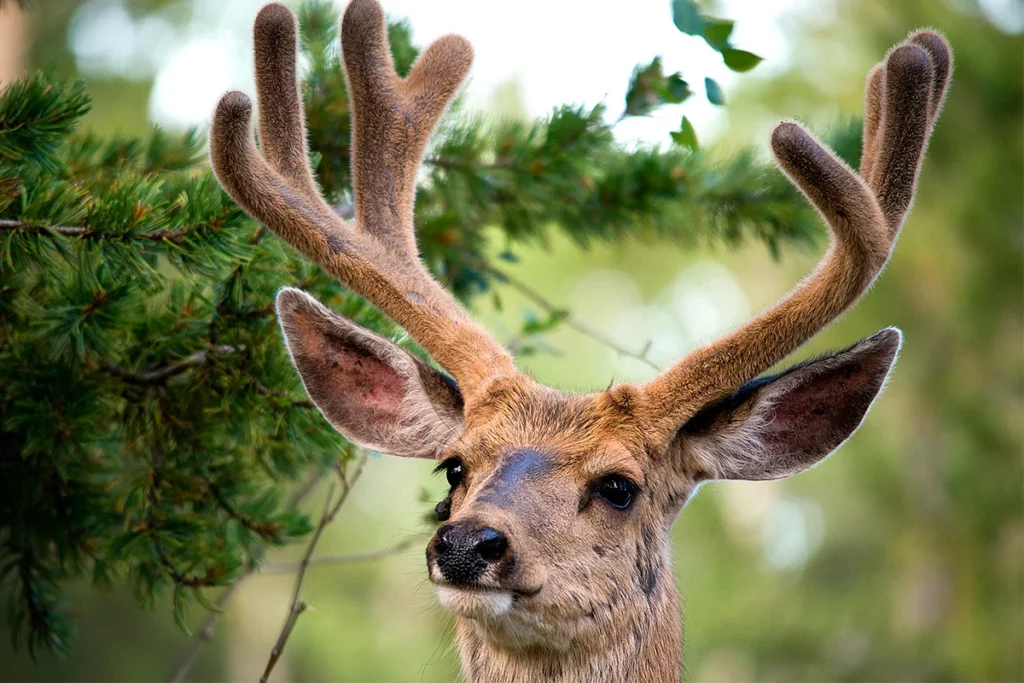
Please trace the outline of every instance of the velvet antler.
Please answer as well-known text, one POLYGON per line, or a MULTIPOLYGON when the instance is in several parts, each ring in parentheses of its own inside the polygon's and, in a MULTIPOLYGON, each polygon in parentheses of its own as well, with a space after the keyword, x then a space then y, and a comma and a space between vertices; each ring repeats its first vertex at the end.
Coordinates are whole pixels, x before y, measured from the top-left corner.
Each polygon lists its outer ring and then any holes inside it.
POLYGON ((388 46, 383 11, 374 0, 354 0, 346 9, 341 28, 343 53, 354 120, 352 161, 355 199, 355 222, 342 221, 321 197, 308 163, 304 116, 296 76, 296 20, 284 5, 270 3, 259 12, 254 29, 257 92, 260 106, 259 125, 264 156, 257 153, 250 121, 250 98, 238 91, 228 92, 217 106, 210 133, 211 163, 222 185, 247 212, 404 327, 454 377, 464 394, 471 395, 494 377, 516 373, 510 355, 429 275, 418 257, 413 222, 415 179, 425 146, 437 122, 466 75, 473 55, 466 39, 451 34, 438 39, 422 55, 404 80, 395 73, 388 46))
POLYGON ((813 273, 774 307, 717 342, 693 352, 643 387, 658 426, 670 432, 700 407, 737 389, 787 356, 839 316, 867 290, 887 262, 913 198, 919 170, 932 128, 939 114, 952 68, 951 50, 943 38, 935 32, 926 30, 914 33, 870 73, 867 86, 863 162, 859 176, 795 122, 784 122, 775 127, 770 144, 781 169, 823 216, 833 235, 831 246, 813 273))

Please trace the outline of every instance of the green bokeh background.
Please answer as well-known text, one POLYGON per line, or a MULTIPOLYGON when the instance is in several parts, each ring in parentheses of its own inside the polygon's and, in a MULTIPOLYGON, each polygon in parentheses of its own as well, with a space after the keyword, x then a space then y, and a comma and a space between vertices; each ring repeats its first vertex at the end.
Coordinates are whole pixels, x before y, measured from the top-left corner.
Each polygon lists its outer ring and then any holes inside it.
MULTIPOLYGON (((944 31, 957 52, 954 83, 926 163, 918 198, 890 267, 857 309, 829 329, 800 355, 848 344, 887 325, 898 325, 906 334, 900 361, 885 393, 858 434, 824 465, 786 482, 707 485, 687 507, 673 531, 676 576, 685 602, 685 655, 689 679, 700 681, 1024 681, 1024 362, 1024 40, 990 21, 972 0, 838 0, 827 24, 795 12, 785 27, 796 58, 781 75, 746 78, 731 96, 725 132, 711 151, 764 141, 774 120, 795 117, 820 130, 861 111, 861 84, 868 67, 911 29, 926 24, 944 31)), ((450 620, 436 605, 425 575, 421 540, 383 562, 312 568, 305 598, 315 609, 303 616, 274 680, 449 681, 459 676, 450 620)), ((639 244, 586 251, 556 241, 549 250, 526 253, 510 271, 554 302, 613 336, 630 314, 599 298, 608 270, 627 275, 637 288, 623 306, 656 304, 681 274, 708 272, 707 261, 725 265, 754 311, 768 305, 811 268, 819 254, 786 252, 774 263, 760 244, 735 253, 639 244)), ((75 593, 80 629, 73 659, 31 661, 6 649, 9 638, 0 632, 0 678, 7 680, 166 680, 190 639, 174 627, 168 604, 142 612, 126 591, 98 592, 83 584, 75 593)), ((323 553, 374 550, 429 531, 424 518, 444 485, 428 475, 432 464, 377 456, 319 549, 323 553)), ((251 577, 242 587, 193 673, 194 680, 256 679, 280 627, 293 584, 291 575, 251 577)), ((556 353, 532 355, 522 363, 541 380, 564 388, 591 388, 647 372, 571 329, 559 328, 548 338, 556 353)), ((149 83, 86 78, 96 105, 86 124, 102 132, 144 132, 149 83)), ((68 76, 77 68, 66 47, 67 24, 80 2, 37 2, 31 9, 31 66, 49 66, 68 76)), ((479 317, 498 332, 515 328, 528 301, 503 290, 503 311, 481 308, 479 317)), ((129 2, 134 12, 164 10, 174 2, 129 2)), ((296 558, 301 547, 274 556, 274 563, 296 558)))

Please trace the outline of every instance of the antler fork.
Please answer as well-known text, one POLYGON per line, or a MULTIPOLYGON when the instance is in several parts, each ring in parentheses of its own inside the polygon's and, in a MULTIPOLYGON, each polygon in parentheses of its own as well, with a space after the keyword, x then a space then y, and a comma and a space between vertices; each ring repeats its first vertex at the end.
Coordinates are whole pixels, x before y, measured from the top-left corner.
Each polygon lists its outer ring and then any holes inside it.
POLYGON ((405 80, 396 75, 388 47, 383 12, 375 0, 354 0, 345 11, 341 32, 343 54, 354 121, 352 163, 355 200, 355 223, 342 220, 321 197, 309 166, 304 117, 296 75, 296 20, 284 5, 270 4, 261 9, 254 26, 256 78, 263 157, 256 151, 250 122, 251 100, 238 90, 227 93, 217 105, 210 134, 212 166, 224 188, 247 212, 404 327, 457 382, 464 395, 472 395, 493 377, 515 373, 511 357, 429 274, 418 257, 413 224, 415 177, 429 136, 463 80, 473 58, 468 41, 454 34, 439 38, 422 54, 405 80))
POLYGON ((932 127, 939 114, 952 69, 951 51, 943 38, 931 30, 915 32, 870 73, 867 86, 862 163, 859 176, 795 122, 784 122, 775 128, 770 142, 779 166, 823 216, 833 235, 831 246, 813 273, 774 307, 722 339, 687 356, 643 387, 658 424, 670 432, 705 403, 730 393, 784 358, 839 316, 867 290, 887 262, 913 198, 918 174, 932 127))

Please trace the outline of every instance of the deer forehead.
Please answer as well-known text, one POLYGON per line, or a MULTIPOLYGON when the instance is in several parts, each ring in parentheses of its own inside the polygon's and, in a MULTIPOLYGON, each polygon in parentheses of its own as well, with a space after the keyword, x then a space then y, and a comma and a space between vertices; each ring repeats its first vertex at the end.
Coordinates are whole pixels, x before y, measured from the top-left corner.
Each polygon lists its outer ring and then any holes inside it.
POLYGON ((570 395, 539 386, 526 388, 520 386, 512 390, 505 388, 488 394, 485 400, 468 411, 466 431, 446 455, 459 457, 471 472, 492 472, 494 478, 530 479, 555 478, 586 482, 608 473, 623 474, 641 485, 645 482, 649 459, 640 424, 605 394, 570 395))

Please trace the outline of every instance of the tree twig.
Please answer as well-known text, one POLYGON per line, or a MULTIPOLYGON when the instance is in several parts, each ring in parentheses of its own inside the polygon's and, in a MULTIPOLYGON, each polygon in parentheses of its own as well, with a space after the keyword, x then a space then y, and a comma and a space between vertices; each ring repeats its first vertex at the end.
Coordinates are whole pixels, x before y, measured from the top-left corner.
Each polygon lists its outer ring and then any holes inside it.
POLYGON ((274 668, 281 656, 298 618, 309 606, 300 599, 303 583, 317 545, 325 529, 336 517, 363 470, 367 461, 367 455, 364 453, 357 462, 350 477, 340 467, 338 473, 342 488, 337 500, 333 501, 333 486, 328 494, 320 521, 311 538, 303 557, 299 563, 291 601, 284 625, 271 651, 269 659, 259 683, 267 683, 274 668))
POLYGON ((216 504, 232 519, 239 523, 245 529, 260 536, 264 540, 270 542, 277 542, 281 540, 281 530, 278 525, 256 521, 242 514, 224 495, 219 485, 215 483, 208 473, 202 477, 203 481, 216 504))
POLYGON ((555 305, 526 283, 490 265, 484 264, 485 268, 497 279, 523 294, 535 304, 549 313, 563 315, 562 322, 567 326, 586 336, 591 338, 619 354, 642 362, 658 372, 663 370, 647 356, 650 346, 649 342, 639 353, 621 346, 599 331, 583 323, 569 315, 564 315, 565 311, 555 305))
POLYGON ((206 645, 212 640, 217 624, 223 616, 227 604, 238 590, 242 584, 251 574, 246 574, 223 591, 214 603, 215 609, 210 611, 202 625, 193 638, 187 650, 180 660, 171 679, 171 683, 183 683, 192 669, 206 645))
POLYGON ((271 672, 281 656, 299 616, 308 609, 307 603, 300 600, 292 605, 290 609, 285 623, 274 646, 271 651, 269 660, 265 670, 260 679, 260 683, 267 683, 271 672))
POLYGON ((185 372, 191 368, 202 364, 206 361, 207 355, 206 351, 198 351, 179 361, 173 362, 164 367, 148 371, 133 371, 125 369, 112 363, 105 363, 101 368, 106 372, 130 384, 145 386, 160 384, 169 379, 185 372))
MULTIPOLYGON (((317 566, 355 563, 373 561, 399 554, 409 548, 419 536, 404 539, 391 546, 377 550, 360 553, 322 555, 311 559, 307 566, 317 566)), ((296 572, 300 567, 300 563, 278 563, 265 566, 260 570, 260 574, 278 574, 296 572)))
MULTIPOLYGON (((163 440, 158 436, 153 443, 153 461, 148 489, 146 494, 149 505, 146 518, 146 526, 160 565, 175 584, 195 589, 216 585, 216 581, 211 571, 202 576, 179 570, 166 551, 159 537, 160 525, 158 518, 158 510, 160 506, 160 489, 163 479, 163 469, 166 456, 163 440)), ((161 412, 166 415, 166 393, 162 386, 158 398, 161 412)))

